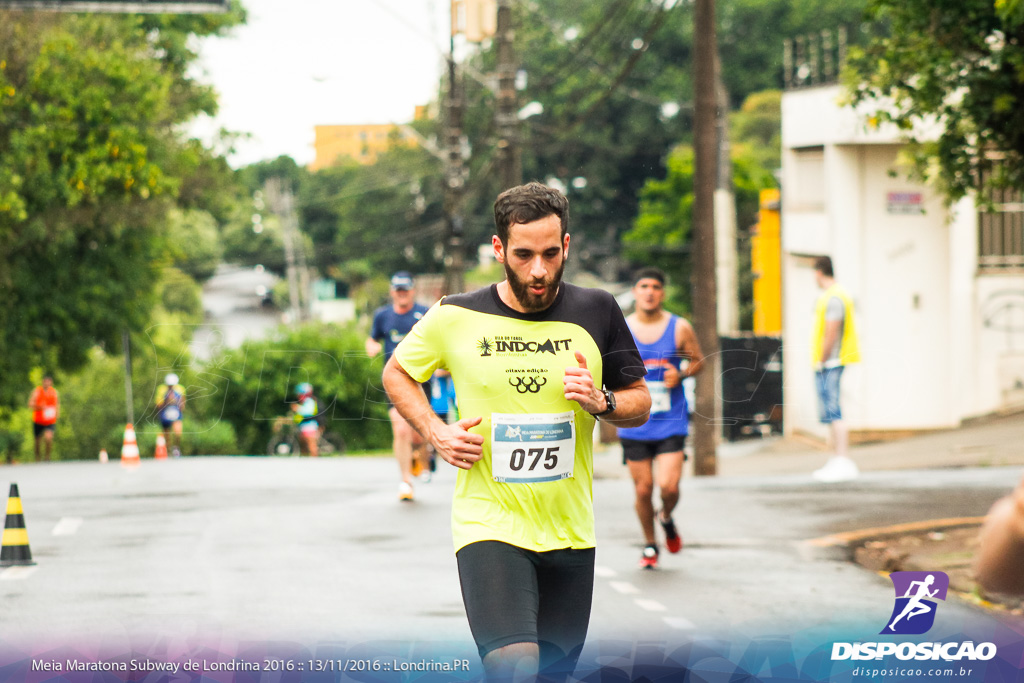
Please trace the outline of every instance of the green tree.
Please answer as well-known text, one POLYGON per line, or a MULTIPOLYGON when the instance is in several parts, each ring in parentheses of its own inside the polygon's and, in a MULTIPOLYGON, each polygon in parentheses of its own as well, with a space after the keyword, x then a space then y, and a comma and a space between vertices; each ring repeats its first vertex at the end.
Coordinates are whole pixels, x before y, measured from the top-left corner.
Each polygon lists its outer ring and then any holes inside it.
POLYGON ((909 1, 871 0, 868 5, 868 17, 875 22, 875 32, 865 46, 851 50, 846 75, 851 102, 867 111, 871 125, 892 121, 906 136, 916 178, 935 183, 951 202, 973 189, 998 186, 1024 187, 1024 101, 1020 83, 1024 82, 1024 18, 1017 0, 965 0, 909 1), (936 128, 940 128, 937 137, 920 134, 922 127, 936 128), (998 156, 1003 160, 993 168, 991 156, 998 156))
POLYGON ((437 272, 442 268, 441 255, 434 250, 446 231, 441 208, 442 191, 440 162, 423 149, 396 147, 380 156, 374 165, 361 165, 354 161, 342 162, 313 174, 300 189, 298 199, 302 226, 314 244, 313 262, 323 274, 357 285, 374 273, 388 273, 401 269, 419 272, 437 272))
MULTIPOLYGON (((545 111, 524 123, 523 166, 524 180, 554 178, 566 187, 572 204, 572 229, 582 248, 576 252, 588 268, 617 253, 618 238, 630 227, 637 214, 639 192, 648 178, 663 176, 667 152, 675 144, 690 137, 692 89, 689 56, 693 15, 685 3, 652 3, 645 0, 610 0, 588 3, 560 0, 548 3, 521 3, 516 20, 516 52, 528 77, 520 102, 540 101, 545 111)), ((483 200, 478 214, 487 217, 497 186, 483 200)), ((494 70, 495 55, 485 52, 481 70, 494 70)), ((474 149, 490 150, 484 139, 474 143, 474 149)), ((493 127, 481 131, 493 139, 493 127)), ((486 236, 492 228, 485 222, 486 236)))
POLYGON ((96 343, 116 352, 122 329, 141 330, 149 318, 160 264, 167 251, 166 216, 183 184, 183 177, 200 165, 203 157, 181 137, 178 126, 198 113, 215 111, 214 93, 186 75, 194 55, 188 47, 190 36, 219 33, 244 18, 237 5, 231 13, 214 17, 100 16, 0 11, 0 199, 0 305, 0 403, 18 405, 29 386, 28 370, 38 366, 72 369, 83 366, 96 343))
POLYGON ((782 92, 778 90, 768 90, 750 94, 738 110, 730 114, 730 136, 732 144, 746 147, 748 155, 766 170, 773 171, 781 167, 781 104, 782 92))
POLYGON ((257 208, 252 201, 241 200, 226 222, 221 225, 220 237, 223 250, 223 258, 225 262, 248 266, 261 265, 280 276, 284 276, 286 267, 281 226, 278 217, 263 208, 257 208), (255 215, 261 216, 258 223, 252 221, 255 215))
POLYGON ((207 280, 214 274, 223 254, 221 237, 216 220, 210 213, 197 209, 188 210, 174 209, 168 213, 168 242, 173 262, 184 272, 199 282, 207 280))
MULTIPOLYGON (((669 156, 666 178, 648 180, 640 194, 640 211, 632 228, 622 237, 627 256, 633 262, 656 266, 673 275, 673 286, 669 293, 669 306, 681 311, 690 311, 691 291, 690 283, 691 271, 690 255, 692 226, 692 207, 694 199, 694 151, 689 145, 679 145, 669 156)), ((760 190, 775 185, 772 172, 763 167, 747 145, 738 145, 733 148, 733 187, 737 210, 737 223, 740 235, 739 245, 743 243, 743 235, 756 220, 760 190)), ((743 295, 749 299, 751 293, 747 292, 743 295)))
POLYGON ((238 174, 239 179, 251 195, 262 192, 267 181, 272 178, 280 180, 284 186, 296 193, 309 177, 308 171, 296 163, 290 156, 282 155, 274 159, 262 161, 239 169, 238 174))
MULTIPOLYGON (((641 0, 554 0, 542 3, 516 3, 516 54, 528 81, 519 95, 520 103, 541 102, 544 111, 523 123, 523 180, 554 178, 566 186, 572 203, 573 233, 582 240, 576 254, 591 268, 617 254, 620 235, 631 229, 640 210, 641 189, 649 179, 665 177, 669 151, 677 144, 691 142, 693 86, 692 37, 693 15, 690 3, 641 0)), ((737 106, 752 94, 782 84, 782 39, 860 21, 865 0, 722 0, 717 4, 723 79, 731 106, 737 106)), ((468 212, 467 232, 477 240, 490 235, 489 206, 498 189, 493 175, 481 177, 494 157, 494 92, 471 77, 467 82, 470 101, 466 129, 473 147, 472 184, 484 186, 468 212)), ((497 65, 494 45, 484 48, 472 61, 476 73, 493 73, 497 65)), ((772 106, 770 95, 765 102, 754 101, 746 115, 751 124, 772 106)), ((768 144, 777 144, 770 134, 763 136, 768 144)), ((773 163, 767 150, 762 163, 773 163)))
POLYGON ((752 93, 779 88, 783 81, 783 39, 805 36, 843 26, 857 28, 863 21, 865 6, 869 0, 722 0, 716 4, 716 17, 719 25, 718 40, 723 80, 730 99, 730 108, 739 107, 752 93))

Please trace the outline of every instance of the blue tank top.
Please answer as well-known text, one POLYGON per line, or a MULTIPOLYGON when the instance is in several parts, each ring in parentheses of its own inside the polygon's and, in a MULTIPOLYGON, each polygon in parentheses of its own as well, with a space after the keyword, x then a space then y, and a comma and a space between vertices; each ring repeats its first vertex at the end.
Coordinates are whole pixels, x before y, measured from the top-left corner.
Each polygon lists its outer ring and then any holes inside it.
POLYGON ((652 403, 650 419, 641 427, 619 429, 620 438, 648 441, 659 441, 671 436, 688 435, 688 412, 684 390, 681 384, 671 389, 666 388, 664 384, 664 374, 666 363, 680 369, 681 357, 676 346, 676 326, 679 318, 672 314, 664 334, 654 344, 645 344, 634 336, 634 340, 647 369, 645 379, 651 395, 652 403))

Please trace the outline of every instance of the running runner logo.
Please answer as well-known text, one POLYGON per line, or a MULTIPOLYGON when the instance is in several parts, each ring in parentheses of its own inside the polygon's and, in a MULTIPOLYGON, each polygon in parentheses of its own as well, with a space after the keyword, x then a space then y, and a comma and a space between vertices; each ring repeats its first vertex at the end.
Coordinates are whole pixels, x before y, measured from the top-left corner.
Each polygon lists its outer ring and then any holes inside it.
POLYGON ((942 571, 903 571, 890 574, 896 594, 894 608, 886 626, 880 633, 885 634, 919 635, 927 632, 933 626, 937 605, 936 599, 945 601, 949 585, 949 576, 942 571))

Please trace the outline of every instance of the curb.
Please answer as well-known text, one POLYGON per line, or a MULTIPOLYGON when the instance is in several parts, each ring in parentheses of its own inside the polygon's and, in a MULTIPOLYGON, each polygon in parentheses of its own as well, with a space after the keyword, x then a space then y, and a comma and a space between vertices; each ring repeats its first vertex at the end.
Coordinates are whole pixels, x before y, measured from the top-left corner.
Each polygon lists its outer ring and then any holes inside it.
POLYGON ((883 538, 924 531, 954 528, 979 525, 984 521, 985 517, 974 517, 948 518, 899 524, 883 527, 875 527, 825 536, 800 542, 800 547, 815 548, 847 547, 869 539, 883 538))

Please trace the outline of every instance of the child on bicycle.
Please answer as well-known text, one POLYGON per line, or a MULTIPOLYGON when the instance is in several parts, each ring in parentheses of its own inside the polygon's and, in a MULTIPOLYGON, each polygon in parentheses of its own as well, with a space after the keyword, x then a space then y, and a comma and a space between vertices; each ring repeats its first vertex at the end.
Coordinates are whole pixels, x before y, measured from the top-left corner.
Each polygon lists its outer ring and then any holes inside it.
POLYGON ((299 443, 301 452, 313 457, 318 457, 318 442, 320 434, 320 426, 318 420, 318 405, 313 393, 313 386, 306 381, 295 386, 297 401, 291 405, 295 414, 293 418, 298 427, 299 433, 299 443))

